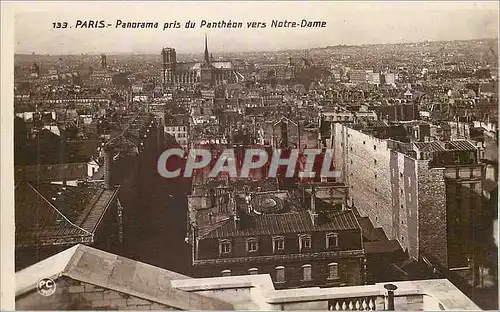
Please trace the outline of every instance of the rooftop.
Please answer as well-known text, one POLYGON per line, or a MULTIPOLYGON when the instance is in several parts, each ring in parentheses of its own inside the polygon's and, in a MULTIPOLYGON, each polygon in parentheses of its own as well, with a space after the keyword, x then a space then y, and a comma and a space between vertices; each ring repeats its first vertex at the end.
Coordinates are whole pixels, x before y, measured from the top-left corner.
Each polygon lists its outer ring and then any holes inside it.
POLYGON ((60 277, 65 276, 75 280, 106 288, 184 310, 200 310, 204 309, 213 310, 227 310, 232 308, 231 304, 215 299, 204 297, 200 295, 175 289, 171 285, 171 280, 189 279, 190 277, 102 251, 83 245, 75 245, 75 246, 44 260, 16 273, 16 298, 36 288, 39 280, 49 277, 55 280, 60 277))
POLYGON ((30 246, 36 244, 46 245, 67 244, 84 241, 92 241, 94 233, 109 205, 117 195, 117 190, 106 190, 99 187, 65 186, 47 183, 38 185, 27 182, 22 182, 15 187, 15 202, 16 246, 30 246))
POLYGON ((359 230, 359 225, 353 212, 351 211, 342 211, 330 216, 326 222, 313 225, 309 212, 305 211, 270 214, 265 214, 259 215, 249 218, 241 218, 239 226, 236 226, 235 222, 229 219, 224 222, 221 222, 219 226, 205 235, 205 238, 222 238, 244 236, 274 235, 292 233, 307 233, 321 231, 336 231, 359 230))
MULTIPOLYGON (((385 301, 386 283, 360 286, 320 288, 316 287, 295 289, 276 290, 269 274, 203 278, 196 279, 82 245, 78 245, 16 273, 16 299, 36 288, 39 280, 48 277, 56 280, 63 275, 72 279, 184 310, 325 310, 386 310, 385 301)), ((475 304, 447 279, 392 282, 396 289, 394 293, 395 310, 481 310, 475 304)))

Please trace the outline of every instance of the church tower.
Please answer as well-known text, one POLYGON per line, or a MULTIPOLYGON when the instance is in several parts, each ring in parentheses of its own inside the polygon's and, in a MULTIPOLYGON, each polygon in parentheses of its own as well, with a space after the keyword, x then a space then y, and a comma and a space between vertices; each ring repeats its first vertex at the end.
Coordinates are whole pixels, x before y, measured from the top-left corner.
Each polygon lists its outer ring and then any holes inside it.
POLYGON ((204 59, 205 63, 209 64, 210 62, 209 54, 208 49, 207 36, 205 33, 205 44, 204 59))
POLYGON ((204 61, 201 65, 200 72, 201 70, 200 76, 200 80, 202 84, 202 85, 209 86, 213 86, 214 84, 214 78, 215 78, 213 66, 210 63, 210 58, 209 54, 208 49, 207 35, 205 33, 205 46, 204 57, 204 61))

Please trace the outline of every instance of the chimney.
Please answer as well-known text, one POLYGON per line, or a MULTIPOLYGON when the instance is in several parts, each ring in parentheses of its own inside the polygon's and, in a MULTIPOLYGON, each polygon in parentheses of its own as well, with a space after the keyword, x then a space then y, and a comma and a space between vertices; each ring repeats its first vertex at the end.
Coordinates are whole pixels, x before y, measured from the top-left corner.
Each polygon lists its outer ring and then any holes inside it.
POLYGON ((309 214, 310 212, 311 221, 313 225, 314 226, 318 225, 318 215, 316 211, 316 202, 315 204, 316 198, 316 191, 314 185, 312 185, 311 192, 311 200, 310 209, 309 214))
POLYGON ((238 213, 238 209, 235 196, 235 191, 233 190, 230 193, 229 192, 230 196, 229 200, 232 206, 232 212, 231 219, 233 220, 235 228, 238 229, 239 227, 240 219, 238 213))
POLYGON ((216 200, 215 192, 213 188, 210 188, 209 191, 210 203, 211 207, 214 207, 216 205, 216 201, 215 198, 216 200))
POLYGON ((105 188, 107 189, 111 189, 111 172, 112 158, 110 149, 108 147, 104 147, 103 149, 104 161, 104 178, 105 188))

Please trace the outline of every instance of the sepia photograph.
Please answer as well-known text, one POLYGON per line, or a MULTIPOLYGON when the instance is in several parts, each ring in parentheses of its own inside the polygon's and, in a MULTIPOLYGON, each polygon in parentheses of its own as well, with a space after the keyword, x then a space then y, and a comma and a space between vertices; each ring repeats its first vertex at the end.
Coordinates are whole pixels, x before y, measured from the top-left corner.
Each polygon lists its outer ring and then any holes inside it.
POLYGON ((28 2, 2 2, 2 138, 1 149, 2 310, 253 310, 391 311, 498 310, 498 65, 499 1, 307 1, 172 1, 128 2, 124 1, 28 2))

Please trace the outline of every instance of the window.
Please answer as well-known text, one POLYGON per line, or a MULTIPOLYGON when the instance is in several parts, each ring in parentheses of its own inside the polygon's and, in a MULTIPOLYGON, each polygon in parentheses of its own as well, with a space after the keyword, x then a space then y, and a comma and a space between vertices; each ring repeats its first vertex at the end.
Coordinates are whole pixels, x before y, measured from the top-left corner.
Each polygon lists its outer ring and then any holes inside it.
POLYGON ((247 239, 247 252, 256 252, 258 249, 258 240, 254 238, 249 238, 251 239, 247 239))
POLYGON ((311 281, 312 279, 312 269, 310 264, 306 264, 302 266, 303 273, 303 277, 302 281, 311 281))
POLYGON ((279 266, 275 268, 276 272, 276 282, 279 283, 285 283, 285 267, 283 266, 279 266))
POLYGON ((219 243, 219 254, 227 254, 231 253, 231 242, 228 240, 221 240, 219 243))
POLYGON ((411 194, 412 193, 408 193, 408 199, 410 203, 412 199, 411 194))
POLYGON ((329 265, 328 263, 329 273, 328 279, 338 279, 338 263, 330 263, 329 265))
POLYGON ((278 252, 276 251, 284 250, 284 237, 279 236, 277 237, 273 237, 273 252, 278 252))
POLYGON ((250 268, 248 271, 249 275, 257 275, 258 273, 258 269, 256 268, 250 268))
POLYGON ((400 178, 403 178, 403 173, 400 173, 400 178))
POLYGON ((221 276, 231 276, 231 270, 224 270, 221 272, 221 276))
POLYGON ((375 180, 377 178, 377 174, 376 173, 374 174, 375 180))
POLYGON ((366 144, 366 141, 363 141, 363 144, 366 144))
POLYGON ((309 235, 302 235, 300 236, 299 237, 299 247, 301 251, 305 249, 310 249, 311 247, 311 236, 309 235))
POLYGON ((374 164, 377 165, 377 161, 378 160, 374 159, 374 164))
POLYGON ((376 145, 374 145, 374 150, 376 150, 376 145))
POLYGON ((338 234, 336 233, 330 233, 326 234, 326 247, 327 249, 334 248, 338 247, 338 234))

